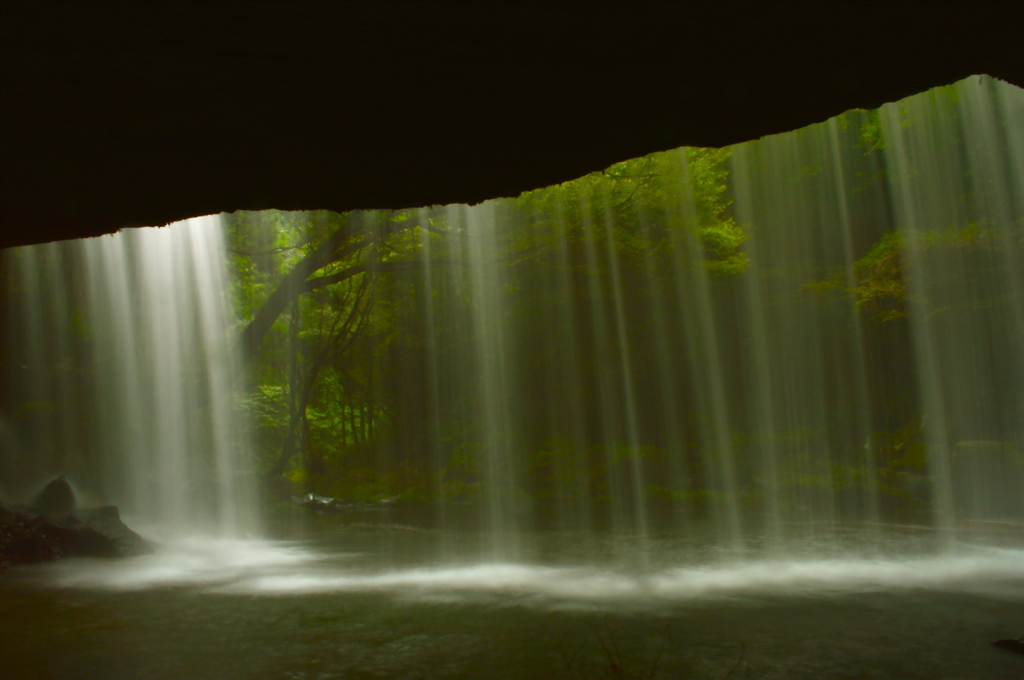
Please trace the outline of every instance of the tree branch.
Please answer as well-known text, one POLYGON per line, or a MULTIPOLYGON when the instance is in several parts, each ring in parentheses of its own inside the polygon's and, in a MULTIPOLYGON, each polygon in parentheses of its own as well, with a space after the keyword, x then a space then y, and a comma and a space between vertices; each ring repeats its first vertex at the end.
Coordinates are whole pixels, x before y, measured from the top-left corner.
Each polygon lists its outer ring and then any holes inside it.
POLYGON ((252 320, 243 331, 238 341, 243 359, 246 363, 255 353, 278 317, 296 295, 301 285, 311 274, 327 265, 348 255, 366 244, 367 238, 341 249, 342 244, 362 227, 361 221, 362 217, 359 213, 351 213, 341 227, 326 240, 297 263, 283 279, 263 304, 252 320))

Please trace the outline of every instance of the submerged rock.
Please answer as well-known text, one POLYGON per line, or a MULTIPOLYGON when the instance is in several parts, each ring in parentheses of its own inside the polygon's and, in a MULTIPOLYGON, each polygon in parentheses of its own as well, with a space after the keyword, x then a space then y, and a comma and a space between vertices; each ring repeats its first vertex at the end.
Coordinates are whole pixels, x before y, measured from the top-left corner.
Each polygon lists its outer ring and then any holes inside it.
POLYGON ((311 492, 309 492, 303 496, 291 496, 292 503, 299 506, 315 512, 329 512, 341 510, 346 504, 344 500, 324 496, 311 492))
POLYGON ((316 513, 359 511, 371 511, 389 508, 401 499, 401 494, 376 501, 352 501, 344 499, 322 496, 311 491, 302 496, 291 496, 291 502, 295 505, 316 513))

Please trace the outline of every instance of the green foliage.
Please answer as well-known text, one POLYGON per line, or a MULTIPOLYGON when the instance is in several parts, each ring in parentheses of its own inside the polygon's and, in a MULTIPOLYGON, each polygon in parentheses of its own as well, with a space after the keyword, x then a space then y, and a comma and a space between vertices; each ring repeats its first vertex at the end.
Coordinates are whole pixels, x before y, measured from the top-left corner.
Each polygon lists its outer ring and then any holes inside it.
POLYGON ((885 143, 879 110, 864 111, 864 117, 859 128, 860 146, 866 155, 867 154, 885 149, 885 143))
MULTIPOLYGON (((469 283, 461 278, 466 232, 443 208, 363 213, 356 223, 351 216, 322 212, 240 212, 226 217, 234 277, 233 290, 241 325, 251 324, 293 270, 343 229, 349 229, 325 264, 299 283, 291 301, 276 315, 249 366, 250 392, 242 404, 259 428, 260 467, 270 475, 281 474, 293 487, 366 500, 381 496, 472 498, 480 487, 480 434, 457 400, 440 406, 449 435, 421 451, 402 452, 409 437, 408 404, 390 386, 405 379, 393 363, 395 355, 424 352, 424 298, 434 303, 435 350, 458 352, 463 343, 446 316, 459 305, 472 305, 469 283), (425 265, 435 271, 430 291, 423 290, 425 265)), ((679 265, 702 266, 713 275, 740 275, 749 264, 741 245, 750 237, 729 215, 729 149, 686 149, 625 161, 600 172, 494 205, 497 223, 495 265, 506 269, 505 285, 523 344, 545 341, 544 319, 586 308, 595 294, 606 304, 612 297, 613 266, 628 292, 651 271, 667 292, 679 265), (567 295, 552 295, 535 285, 554 261, 570 264, 567 295), (594 270, 599 288, 584 282, 594 270)), ((551 439, 535 447, 530 462, 542 495, 567 493, 572 485, 608 496, 609 466, 627 466, 636 455, 649 465, 665 453, 610 444, 586 449, 551 439), (577 482, 582 468, 586 471, 582 488, 577 482)))
MULTIPOLYGON (((854 262, 851 272, 836 270, 829 279, 809 282, 805 287, 815 292, 844 291, 852 299, 856 309, 874 321, 885 323, 907 317, 908 283, 903 264, 909 246, 906 236, 897 231, 887 231, 865 256, 854 262), (853 285, 848 284, 852 277, 853 285)), ((914 234, 915 256, 922 259, 950 256, 968 257, 975 253, 996 252, 1017 240, 1024 240, 1024 225, 1015 225, 999 229, 976 221, 965 225, 946 228, 921 230, 914 234)), ((975 300, 974 307, 1006 303, 999 300, 975 300)), ((947 277, 950 272, 943 270, 939 274, 947 277)))
POLYGON ((892 321, 906 316, 907 282, 902 270, 901 255, 904 241, 898 232, 892 231, 886 233, 867 255, 854 264, 854 276, 856 283, 851 292, 854 297, 856 307, 860 310, 868 312, 871 317, 880 322, 892 321))
POLYGON ((16 415, 16 419, 28 419, 40 416, 48 416, 54 412, 55 408, 53 403, 47 400, 31 400, 22 402, 17 406, 16 415))
POLYGON ((881 468, 897 471, 902 470, 911 470, 917 472, 925 472, 927 464, 927 447, 923 438, 923 429, 920 419, 915 419, 897 430, 892 432, 873 432, 871 438, 871 451, 873 455, 875 464, 881 468))
POLYGON ((873 474, 864 468, 847 465, 836 464, 830 466, 827 472, 818 474, 801 474, 793 480, 793 486, 822 488, 836 492, 849 488, 861 488, 870 483, 873 474))
POLYGON ((705 510, 716 504, 724 504, 727 500, 727 495, 722 492, 711 489, 687 487, 679 489, 656 484, 648 484, 645 489, 646 498, 657 501, 667 502, 673 505, 687 506, 699 510, 705 510))
POLYGON ((730 200, 727 191, 728 165, 731 149, 688 149, 659 153, 618 163, 605 170, 559 185, 525 193, 515 201, 515 210, 531 228, 522 230, 515 243, 521 253, 552 248, 560 241, 571 246, 592 238, 602 249, 609 236, 620 258, 637 266, 645 266, 652 258, 666 262, 673 248, 686 248, 695 236, 695 245, 703 251, 704 267, 715 274, 739 274, 746 270, 749 258, 739 249, 749 237, 727 212, 730 200))
POLYGON ((877 490, 885 496, 908 503, 920 503, 920 499, 915 497, 911 490, 915 482, 923 478, 927 471, 928 459, 928 449, 923 437, 923 428, 920 419, 915 419, 893 432, 872 432, 870 446, 875 472, 875 482, 877 490))

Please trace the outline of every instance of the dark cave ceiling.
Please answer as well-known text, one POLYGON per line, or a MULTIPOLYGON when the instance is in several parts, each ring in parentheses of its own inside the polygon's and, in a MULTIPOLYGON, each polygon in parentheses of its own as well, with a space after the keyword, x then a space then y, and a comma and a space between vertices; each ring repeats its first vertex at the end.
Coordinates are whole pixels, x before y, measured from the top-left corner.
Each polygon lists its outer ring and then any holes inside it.
POLYGON ((242 209, 328 209, 338 211, 480 201, 570 179, 621 160, 683 145, 721 146, 801 127, 854 107, 869 108, 981 72, 1024 86, 1024 2, 644 2, 536 3, 338 2, 2 3, 0 247, 100 234, 127 226, 163 224, 190 216, 242 209))

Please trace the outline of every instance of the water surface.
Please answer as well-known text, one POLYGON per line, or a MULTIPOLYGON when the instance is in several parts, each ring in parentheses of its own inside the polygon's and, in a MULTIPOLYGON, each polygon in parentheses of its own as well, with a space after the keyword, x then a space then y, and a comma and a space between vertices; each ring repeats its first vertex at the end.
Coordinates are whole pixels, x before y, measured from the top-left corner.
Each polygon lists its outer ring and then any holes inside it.
POLYGON ((325 517, 305 523, 302 541, 165 539, 155 555, 124 561, 79 560, 8 573, 0 583, 0 648, 13 677, 168 678, 746 678, 1020 678, 1024 659, 990 648, 991 641, 1024 633, 1024 550, 1011 530, 984 544, 959 544, 954 553, 936 553, 934 533, 918 527, 890 528, 890 539, 868 538, 851 536, 824 544, 810 539, 785 555, 766 548, 740 554, 676 538, 656 539, 646 569, 630 553, 629 540, 553 534, 534 537, 535 559, 512 563, 469 559, 483 541, 472 533, 456 537, 395 525, 347 527, 325 517))

